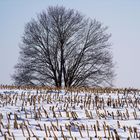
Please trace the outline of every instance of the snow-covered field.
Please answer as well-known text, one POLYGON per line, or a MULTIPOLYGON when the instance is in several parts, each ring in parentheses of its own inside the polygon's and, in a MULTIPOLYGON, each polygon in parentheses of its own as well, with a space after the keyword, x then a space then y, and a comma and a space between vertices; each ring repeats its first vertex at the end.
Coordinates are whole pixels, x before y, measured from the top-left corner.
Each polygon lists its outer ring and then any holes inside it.
POLYGON ((99 93, 75 92, 55 91, 47 91, 25 90, 0 90, 0 140, 55 140, 59 139, 62 140, 97 140, 95 139, 104 140, 129 140, 140 139, 140 92, 122 93, 115 92, 109 93, 99 93))

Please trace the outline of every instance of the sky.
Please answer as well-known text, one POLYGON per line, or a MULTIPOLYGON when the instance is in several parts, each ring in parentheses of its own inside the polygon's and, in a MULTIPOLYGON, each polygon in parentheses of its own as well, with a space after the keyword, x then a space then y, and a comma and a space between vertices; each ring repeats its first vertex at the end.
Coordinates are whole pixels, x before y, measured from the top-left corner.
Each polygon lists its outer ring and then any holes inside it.
POLYGON ((102 25, 108 26, 108 33, 112 34, 110 40, 113 56, 113 60, 115 63, 115 72, 117 76, 115 78, 114 85, 117 87, 129 87, 140 88, 140 79, 139 75, 140 71, 140 54, 139 56, 140 50, 140 0, 0 0, 0 84, 12 84, 11 76, 14 72, 14 66, 17 64, 19 56, 19 48, 24 30, 25 24, 33 18, 37 18, 35 16, 43 10, 47 9, 48 6, 65 6, 63 7, 74 9, 79 11, 87 17, 98 20, 104 24, 102 25))

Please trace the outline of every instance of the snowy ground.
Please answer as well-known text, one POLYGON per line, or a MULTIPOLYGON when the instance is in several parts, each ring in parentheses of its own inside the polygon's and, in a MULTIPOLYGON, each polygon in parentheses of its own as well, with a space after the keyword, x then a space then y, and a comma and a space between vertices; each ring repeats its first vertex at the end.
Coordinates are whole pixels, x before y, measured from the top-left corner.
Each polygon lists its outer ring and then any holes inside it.
POLYGON ((0 140, 8 140, 8 138, 19 140, 24 140, 28 139, 35 140, 54 140, 60 139, 67 140, 84 140, 109 139, 119 140, 119 137, 121 140, 132 139, 139 139, 140 133, 140 94, 138 93, 108 93, 88 93, 82 92, 78 93, 74 93, 62 91, 52 91, 18 90, 0 90, 0 140))

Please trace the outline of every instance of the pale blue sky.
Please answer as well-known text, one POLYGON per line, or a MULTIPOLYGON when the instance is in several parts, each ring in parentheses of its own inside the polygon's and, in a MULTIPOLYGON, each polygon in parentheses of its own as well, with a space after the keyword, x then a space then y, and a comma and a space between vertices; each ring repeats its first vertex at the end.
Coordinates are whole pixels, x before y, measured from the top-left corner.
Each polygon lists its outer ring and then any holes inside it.
POLYGON ((62 5, 68 8, 72 8, 78 10, 87 16, 91 18, 95 18, 100 21, 105 25, 109 26, 108 32, 112 34, 110 41, 113 45, 112 46, 112 50, 114 57, 114 62, 116 62, 116 70, 117 76, 114 84, 118 87, 133 87, 140 88, 140 79, 139 75, 140 69, 140 54, 139 56, 140 50, 140 0, 0 0, 0 84, 8 84, 12 83, 10 76, 14 71, 14 65, 17 63, 19 55, 19 48, 18 48, 24 29, 25 24, 31 20, 29 19, 36 17, 36 14, 47 8, 48 6, 57 5, 62 5))

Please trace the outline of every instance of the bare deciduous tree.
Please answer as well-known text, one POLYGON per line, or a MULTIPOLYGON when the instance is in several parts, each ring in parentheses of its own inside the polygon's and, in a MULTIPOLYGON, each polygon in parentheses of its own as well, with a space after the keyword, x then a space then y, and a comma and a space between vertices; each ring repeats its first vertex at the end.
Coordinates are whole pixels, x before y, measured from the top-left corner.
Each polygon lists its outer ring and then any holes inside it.
POLYGON ((47 11, 44 11, 37 16, 37 19, 33 19, 28 23, 26 24, 21 47, 20 55, 20 59, 19 63, 15 66, 16 70, 13 76, 16 85, 53 85, 59 87, 66 86, 64 87, 77 86, 95 86, 110 85, 114 76, 112 57, 110 49, 110 43, 108 43, 108 39, 110 38, 110 34, 106 34, 107 27, 105 27, 98 21, 87 18, 78 12, 74 10, 56 6, 57 7, 49 7, 47 11))

